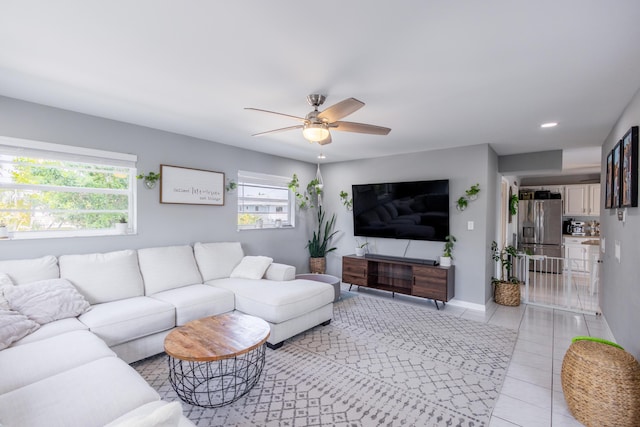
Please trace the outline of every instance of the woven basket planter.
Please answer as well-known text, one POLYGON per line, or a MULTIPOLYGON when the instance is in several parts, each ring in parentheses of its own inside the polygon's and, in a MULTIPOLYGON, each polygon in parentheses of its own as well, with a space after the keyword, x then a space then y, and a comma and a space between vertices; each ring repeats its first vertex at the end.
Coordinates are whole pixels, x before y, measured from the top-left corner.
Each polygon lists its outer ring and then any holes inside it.
POLYGON ((598 342, 580 340, 572 343, 564 356, 561 374, 562 389, 569 409, 576 419, 588 427, 599 427, 608 426, 625 427, 640 426, 640 365, 631 354, 622 349, 598 342))
POLYGON ((520 284, 513 283, 509 282, 495 282, 494 301, 498 304, 508 306, 520 306, 520 284))
POLYGON ((326 270, 326 258, 324 257, 319 258, 315 258, 311 257, 309 262, 310 270, 311 274, 312 273, 324 274, 326 270))

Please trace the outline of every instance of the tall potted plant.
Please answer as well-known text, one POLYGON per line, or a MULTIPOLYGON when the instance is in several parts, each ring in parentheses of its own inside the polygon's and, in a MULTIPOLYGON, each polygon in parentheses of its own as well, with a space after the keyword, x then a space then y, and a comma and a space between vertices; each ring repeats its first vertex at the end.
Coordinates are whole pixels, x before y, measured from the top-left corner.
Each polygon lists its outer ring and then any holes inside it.
POLYGON ((317 229, 313 234, 312 238, 308 242, 307 247, 309 251, 310 259, 310 269, 311 273, 317 273, 324 274, 326 270, 326 254, 337 249, 334 247, 329 247, 331 239, 338 232, 333 230, 336 219, 336 217, 334 213, 329 220, 325 222, 325 212, 320 205, 317 210, 317 229))
POLYGON ((494 240, 491 245, 492 257, 493 260, 500 263, 500 273, 498 278, 492 278, 492 283, 494 286, 494 301, 499 304, 510 306, 520 306, 520 288, 521 282, 515 273, 514 267, 514 263, 519 256, 515 247, 510 245, 506 246, 502 249, 499 249, 497 244, 494 240))

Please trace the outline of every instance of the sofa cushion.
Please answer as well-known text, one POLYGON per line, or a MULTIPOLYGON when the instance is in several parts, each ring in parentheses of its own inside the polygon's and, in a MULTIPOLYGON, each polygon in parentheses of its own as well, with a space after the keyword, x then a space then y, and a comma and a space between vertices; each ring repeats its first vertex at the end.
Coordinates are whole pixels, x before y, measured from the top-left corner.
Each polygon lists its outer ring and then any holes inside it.
POLYGON ((233 270, 243 259, 244 255, 240 242, 224 242, 202 243, 199 242, 194 245, 194 252, 198 267, 202 275, 204 281, 222 278, 228 278, 233 270))
POLYGON ((158 401, 149 403, 126 414, 104 427, 179 427, 182 416, 182 408, 179 402, 175 401, 170 403, 162 401, 158 401))
POLYGON ((75 331, 88 330, 88 327, 81 322, 76 318, 66 318, 42 325, 40 328, 13 344, 13 347, 30 343, 56 336, 68 332, 75 331))
POLYGON ((180 288, 172 289, 154 294, 150 297, 166 302, 174 306, 176 315, 175 322, 177 326, 181 326, 189 321, 205 317, 219 314, 234 310, 235 304, 234 294, 226 289, 217 288, 207 285, 201 284, 197 284, 180 288))
POLYGON ((105 343, 96 336, 88 331, 74 331, 26 345, 12 347, 0 352, 0 394, 28 385, 48 377, 103 357, 116 357, 115 353, 107 347, 105 343))
POLYGON ((87 299, 92 304, 97 304, 144 295, 144 290, 142 278, 138 265, 137 254, 133 249, 113 252, 78 255, 62 255, 59 259, 61 277, 68 279, 87 299))
POLYGON ((91 310, 81 315, 78 319, 90 328, 89 330, 105 341, 109 347, 173 328, 175 324, 175 309, 173 305, 153 298, 143 296, 130 298, 96 305, 92 306, 91 310))
POLYGON ((296 269, 294 266, 284 264, 276 263, 271 263, 271 264, 265 273, 264 278, 269 280, 273 280, 286 281, 295 279, 296 269))
POLYGON ((3 425, 8 426, 86 427, 101 427, 134 409, 150 402, 159 400, 159 395, 134 369, 116 357, 104 357, 49 377, 37 382, 0 395, 0 410, 3 425))
POLYGON ((7 300, 12 309, 18 311, 40 324, 44 324, 64 318, 75 317, 87 311, 90 306, 86 300, 67 279, 48 279, 19 286, 13 286, 5 292, 7 300))
POLYGON ((276 324, 303 315, 334 301, 334 289, 332 285, 314 281, 298 279, 287 281, 251 280, 232 278, 228 278, 206 282, 210 285, 230 290, 235 294, 235 309, 247 314, 259 317, 269 322, 276 324))
POLYGON ((273 261, 273 258, 262 256, 245 256, 238 265, 234 268, 229 277, 236 278, 256 279, 261 279, 273 261))
POLYGON ((8 347, 15 342, 26 336, 32 332, 38 329, 40 325, 17 311, 0 309, 0 351, 8 347))
POLYGON ((195 260, 192 246, 170 246, 168 247, 147 248, 138 250, 138 257, 140 269, 144 282, 145 294, 150 295, 174 288, 196 284, 202 284, 202 279, 195 260))
POLYGON ((9 275, 15 285, 20 285, 41 280, 56 278, 60 277, 58 265, 56 257, 52 256, 45 256, 40 258, 34 259, 12 260, 0 261, 0 271, 9 275))

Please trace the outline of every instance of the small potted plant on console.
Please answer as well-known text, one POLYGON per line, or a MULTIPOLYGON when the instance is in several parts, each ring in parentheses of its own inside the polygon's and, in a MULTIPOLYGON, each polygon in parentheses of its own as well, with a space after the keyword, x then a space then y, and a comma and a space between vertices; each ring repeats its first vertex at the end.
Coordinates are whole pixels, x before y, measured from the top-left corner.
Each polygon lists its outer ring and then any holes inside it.
POLYGON ((367 242, 360 244, 356 239, 356 243, 358 243, 358 246, 356 246, 355 251, 355 255, 360 257, 365 255, 366 249, 366 245, 367 247, 369 243, 367 242))
POLYGON ((453 235, 447 235, 445 238, 446 241, 444 247, 443 254, 440 258, 439 262, 441 266, 446 267, 451 266, 452 262, 452 252, 456 239, 453 235))

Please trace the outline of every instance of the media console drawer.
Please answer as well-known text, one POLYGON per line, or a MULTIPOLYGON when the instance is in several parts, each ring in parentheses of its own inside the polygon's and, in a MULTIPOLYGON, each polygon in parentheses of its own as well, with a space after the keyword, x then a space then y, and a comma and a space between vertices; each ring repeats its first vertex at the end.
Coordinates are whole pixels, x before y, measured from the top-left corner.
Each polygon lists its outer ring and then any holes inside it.
POLYGON ((342 282, 353 285, 362 286, 425 298, 433 299, 438 307, 437 301, 447 302, 454 297, 454 266, 448 267, 432 266, 401 259, 394 260, 358 257, 353 255, 343 257, 342 266, 342 282))

